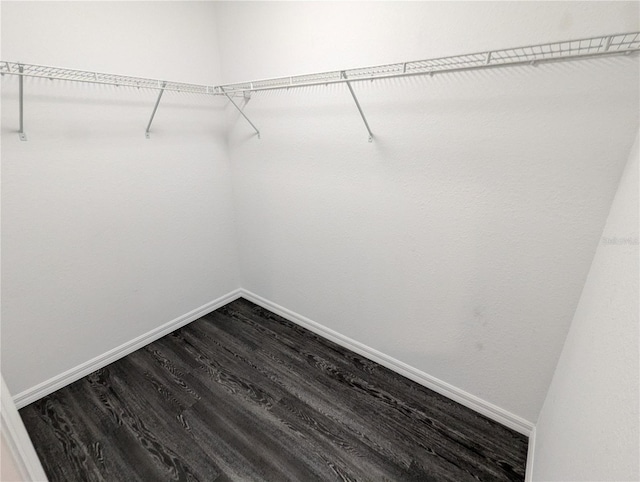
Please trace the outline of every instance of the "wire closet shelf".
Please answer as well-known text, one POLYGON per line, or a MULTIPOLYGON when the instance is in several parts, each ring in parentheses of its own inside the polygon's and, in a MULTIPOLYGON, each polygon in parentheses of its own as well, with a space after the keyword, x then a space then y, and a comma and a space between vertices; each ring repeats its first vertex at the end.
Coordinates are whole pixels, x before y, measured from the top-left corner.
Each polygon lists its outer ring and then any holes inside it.
POLYGON ((558 61, 629 53, 640 50, 640 32, 618 34, 540 44, 474 53, 367 67, 249 81, 213 86, 104 73, 6 61, 0 61, 0 75, 8 74, 71 81, 84 82, 213 95, 220 95, 336 83, 351 82, 417 75, 430 75, 447 72, 558 61))
POLYGON ((533 64, 546 62, 587 58, 607 55, 626 54, 640 50, 640 32, 627 33, 549 43, 513 48, 405 62, 369 67, 293 76, 230 84, 221 87, 227 92, 238 92, 267 90, 309 86, 331 83, 339 83, 422 75, 497 67, 533 64))
POLYGON ((45 78, 56 80, 114 85, 160 90, 145 133, 146 137, 150 139, 150 128, 164 91, 184 92, 226 97, 239 113, 251 126, 260 139, 260 132, 233 97, 245 97, 245 103, 253 92, 343 83, 347 86, 369 135, 369 142, 373 141, 373 134, 351 83, 355 82, 473 70, 592 58, 633 53, 640 50, 640 32, 631 32, 532 45, 520 47, 382 65, 266 79, 220 85, 203 85, 64 68, 7 61, 0 61, 0 75, 19 75, 19 105, 20 127, 18 132, 21 140, 27 141, 24 131, 23 94, 23 78, 28 77, 45 78))

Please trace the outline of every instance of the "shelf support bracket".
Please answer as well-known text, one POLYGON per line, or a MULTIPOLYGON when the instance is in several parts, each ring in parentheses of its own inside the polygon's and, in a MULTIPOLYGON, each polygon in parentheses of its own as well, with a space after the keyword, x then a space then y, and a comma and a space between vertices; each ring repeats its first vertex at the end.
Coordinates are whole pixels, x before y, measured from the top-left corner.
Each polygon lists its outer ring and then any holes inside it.
POLYGON ((232 98, 228 93, 223 90, 224 95, 228 98, 231 103, 238 111, 251 126, 255 131, 257 135, 258 139, 260 139, 260 132, 256 126, 253 123, 244 113, 240 107, 234 102, 232 98))
MULTIPOLYGON (((352 96, 358 110, 367 130, 369 135, 368 142, 373 142, 373 134, 365 116, 358 100, 352 87, 350 81, 345 81, 346 84, 352 96)), ((345 71, 341 71, 341 77, 346 80, 347 77, 345 71)))
POLYGON ((604 52, 609 51, 613 38, 613 36, 609 36, 606 38, 604 52))
POLYGON ((164 91, 166 84, 166 82, 162 82, 162 87, 159 93, 155 104, 149 121, 145 132, 145 137, 150 140, 150 128, 152 123, 164 91))
MULTIPOLYGON (((26 135, 24 131, 24 99, 23 101, 24 93, 24 86, 23 88, 24 75, 19 75, 19 132, 19 137, 21 141, 27 141, 26 135)), ((19 67, 19 73, 23 74, 24 68, 21 64, 19 67)))

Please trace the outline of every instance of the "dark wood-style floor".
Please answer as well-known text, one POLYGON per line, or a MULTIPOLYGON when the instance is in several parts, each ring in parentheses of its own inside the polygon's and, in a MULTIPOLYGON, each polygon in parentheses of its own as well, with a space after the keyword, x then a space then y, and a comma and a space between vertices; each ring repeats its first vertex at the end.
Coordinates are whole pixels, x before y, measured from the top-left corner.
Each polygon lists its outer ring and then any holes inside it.
POLYGON ((20 412, 48 476, 53 481, 158 481, 289 480, 306 482, 319 480, 406 481, 523 480, 528 439, 371 361, 342 348, 242 298, 28 406, 20 412))

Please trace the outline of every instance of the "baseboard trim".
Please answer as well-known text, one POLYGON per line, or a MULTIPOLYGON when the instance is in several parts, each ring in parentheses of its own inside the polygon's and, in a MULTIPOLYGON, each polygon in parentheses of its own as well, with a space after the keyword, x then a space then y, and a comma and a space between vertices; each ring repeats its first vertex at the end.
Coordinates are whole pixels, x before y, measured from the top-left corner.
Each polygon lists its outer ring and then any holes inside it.
POLYGON ((0 403, 1 407, 0 414, 1 422, 0 426, 3 438, 6 443, 9 454, 2 452, 2 463, 10 463, 11 459, 15 464, 15 468, 19 474, 21 480, 42 481, 46 481, 47 478, 21 418, 14 404, 8 388, 3 378, 1 378, 1 386, 0 403))
POLYGON ((534 426, 529 437, 527 457, 526 465, 525 478, 525 482, 533 482, 533 469, 535 448, 536 438, 536 429, 534 426))
POLYGON ((306 328, 317 334, 384 366, 485 416, 518 432, 527 436, 532 435, 534 424, 493 404, 417 369, 392 357, 337 332, 314 321, 279 305, 245 289, 240 289, 241 296, 246 299, 285 318, 290 321, 306 328))
POLYGON ((529 437, 529 454, 527 464, 527 473, 531 472, 530 464, 533 460, 533 447, 535 443, 535 431, 534 424, 493 404, 357 341, 245 289, 238 289, 229 293, 109 351, 45 381, 14 396, 13 401, 17 410, 117 360, 183 326, 241 297, 253 302, 311 331, 386 367, 481 414, 529 437))
POLYGON ((123 357, 181 327, 233 301, 241 296, 241 290, 237 289, 187 313, 123 344, 73 368, 51 378, 33 387, 23 391, 13 397, 13 401, 18 409, 22 408, 67 385, 123 357))

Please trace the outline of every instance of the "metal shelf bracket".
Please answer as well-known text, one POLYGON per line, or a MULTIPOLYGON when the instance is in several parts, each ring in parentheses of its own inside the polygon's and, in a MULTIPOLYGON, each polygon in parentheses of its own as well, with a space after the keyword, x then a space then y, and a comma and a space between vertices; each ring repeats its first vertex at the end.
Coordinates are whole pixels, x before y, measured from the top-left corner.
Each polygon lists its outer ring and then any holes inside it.
POLYGON ((371 143, 373 140, 373 134, 359 102, 352 87, 350 82, 347 80, 347 76, 345 71, 341 71, 341 76, 344 80, 351 94, 369 135, 368 140, 371 143))
POLYGON ((145 137, 150 140, 150 128, 152 123, 158 107, 166 86, 166 82, 163 82, 155 104, 149 121, 145 132, 145 137))
MULTIPOLYGON (((228 98, 231 103, 238 111, 251 126, 255 131, 257 135, 258 139, 261 139, 260 132, 258 129, 249 118, 245 115, 243 111, 234 101, 230 95, 223 90, 222 91, 227 98, 228 98)), ((247 101, 251 98, 249 93, 248 97, 245 91, 244 97, 247 101)))
MULTIPOLYGON (((24 131, 24 101, 23 99, 24 95, 23 76, 19 75, 19 132, 19 137, 21 141, 27 141, 27 137, 24 131)), ((19 67, 19 73, 22 74, 25 68, 21 65, 19 67)))

